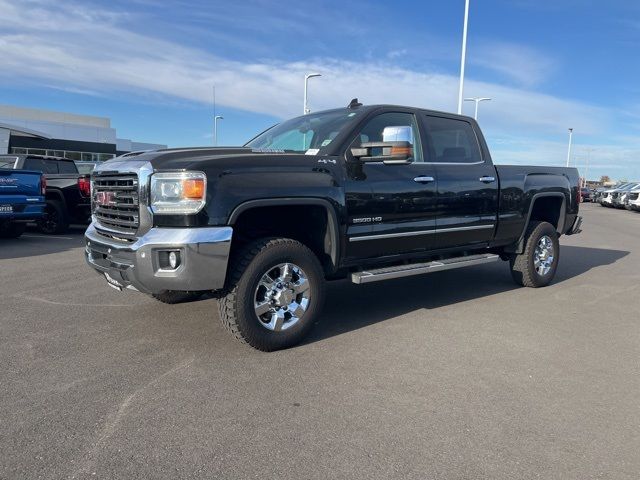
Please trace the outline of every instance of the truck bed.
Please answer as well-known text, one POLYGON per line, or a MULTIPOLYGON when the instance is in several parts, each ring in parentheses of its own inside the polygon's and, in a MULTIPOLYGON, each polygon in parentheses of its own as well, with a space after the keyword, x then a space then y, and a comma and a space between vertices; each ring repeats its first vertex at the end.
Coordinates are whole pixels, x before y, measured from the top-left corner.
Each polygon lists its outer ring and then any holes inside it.
POLYGON ((577 169, 568 167, 528 166, 512 165, 495 165, 498 176, 500 189, 498 216, 498 227, 495 238, 496 244, 517 238, 521 235, 528 221, 528 217, 533 200, 540 197, 545 197, 563 199, 566 212, 566 219, 563 225, 559 226, 559 233, 563 234, 571 227, 578 213, 579 203, 579 175, 577 169))
POLYGON ((42 191, 41 180, 42 176, 41 172, 26 170, 18 170, 0 169, 0 220, 35 220, 42 216, 44 205, 44 199, 41 193, 42 191))

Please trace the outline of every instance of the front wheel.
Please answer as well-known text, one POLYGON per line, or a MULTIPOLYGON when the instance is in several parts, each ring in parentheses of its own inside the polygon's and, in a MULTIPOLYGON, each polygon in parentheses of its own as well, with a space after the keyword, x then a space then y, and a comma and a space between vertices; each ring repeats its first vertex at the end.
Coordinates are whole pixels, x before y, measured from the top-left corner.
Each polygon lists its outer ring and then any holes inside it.
POLYGON ((525 247, 522 254, 512 256, 510 260, 511 274, 516 283, 523 286, 536 288, 548 285, 553 279, 557 269, 559 258, 559 244, 558 235, 555 228, 549 222, 532 222, 528 228, 525 237, 525 247))
POLYGON ((320 313, 324 300, 325 281, 322 266, 313 252, 300 242, 285 238, 271 238, 258 240, 244 248, 231 264, 229 273, 230 283, 227 292, 219 301, 219 313, 222 323, 236 339, 261 351, 272 351, 290 347, 300 342, 315 323, 320 313))

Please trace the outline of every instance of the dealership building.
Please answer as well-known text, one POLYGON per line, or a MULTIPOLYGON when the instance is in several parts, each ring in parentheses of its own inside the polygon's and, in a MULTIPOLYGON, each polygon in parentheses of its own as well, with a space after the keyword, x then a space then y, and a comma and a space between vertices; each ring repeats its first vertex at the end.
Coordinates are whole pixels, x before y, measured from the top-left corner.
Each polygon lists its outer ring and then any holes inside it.
POLYGON ((109 118, 81 115, 77 114, 11 106, 0 105, 0 154, 14 153, 19 154, 34 154, 64 157, 79 161, 104 161, 121 154, 136 151, 166 148, 166 145, 153 144, 118 138, 109 118))

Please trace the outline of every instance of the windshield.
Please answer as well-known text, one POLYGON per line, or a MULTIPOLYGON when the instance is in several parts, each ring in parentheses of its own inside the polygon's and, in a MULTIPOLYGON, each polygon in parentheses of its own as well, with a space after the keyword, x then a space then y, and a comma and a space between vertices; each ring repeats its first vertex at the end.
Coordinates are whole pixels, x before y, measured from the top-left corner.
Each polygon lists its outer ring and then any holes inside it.
POLYGON ((264 132, 249 142, 245 146, 255 149, 282 150, 286 152, 319 154, 323 148, 328 146, 341 131, 357 117, 357 112, 346 110, 340 110, 307 115, 289 120, 275 126, 264 132))

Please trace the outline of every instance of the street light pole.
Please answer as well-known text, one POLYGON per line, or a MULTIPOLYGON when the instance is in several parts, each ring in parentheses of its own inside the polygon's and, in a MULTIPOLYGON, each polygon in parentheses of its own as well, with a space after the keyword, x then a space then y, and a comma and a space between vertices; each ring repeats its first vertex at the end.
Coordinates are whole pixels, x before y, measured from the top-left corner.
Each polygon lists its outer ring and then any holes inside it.
POLYGON ((465 8, 464 21, 463 32, 462 53, 461 57, 460 78, 459 84, 458 107, 458 115, 462 114, 463 92, 464 80, 465 64, 466 54, 467 32, 468 22, 469 4, 469 0, 465 0, 465 8))
POLYGON ((304 95, 303 110, 303 114, 307 114, 310 113, 310 109, 308 107, 308 80, 311 78, 323 76, 321 74, 317 73, 312 73, 310 74, 306 74, 304 80, 304 95))
POLYGON ((216 115, 214 118, 214 146, 217 146, 218 141, 217 128, 217 124, 218 120, 222 120, 225 118, 224 117, 220 115, 216 115))
POLYGON ((566 167, 569 167, 571 151, 572 144, 572 140, 573 128, 570 128, 568 129, 569 133, 569 139, 567 156, 566 167))
POLYGON ((466 98, 463 100, 468 101, 474 101, 475 103, 475 111, 474 118, 477 122, 478 116, 478 106, 480 102, 485 101, 489 101, 492 99, 488 97, 472 97, 470 98, 466 98))

